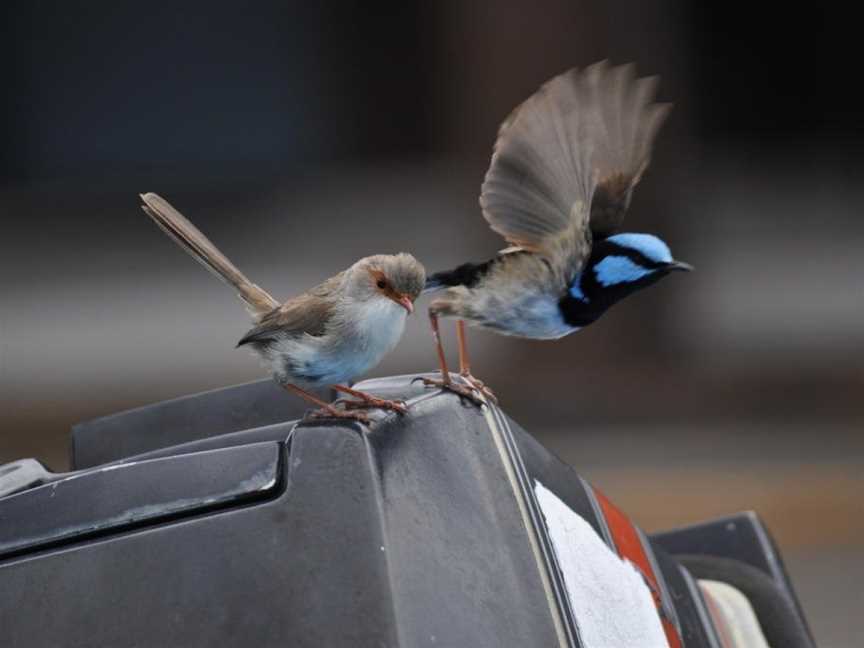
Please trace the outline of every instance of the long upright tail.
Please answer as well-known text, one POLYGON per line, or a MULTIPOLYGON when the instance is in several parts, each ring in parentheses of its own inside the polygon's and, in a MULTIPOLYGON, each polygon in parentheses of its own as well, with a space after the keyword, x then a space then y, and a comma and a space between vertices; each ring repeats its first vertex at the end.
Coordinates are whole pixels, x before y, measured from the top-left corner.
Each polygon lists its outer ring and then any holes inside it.
POLYGON ((253 316, 260 316, 271 311, 280 305, 272 296, 249 280, 232 262, 219 251, 214 244, 174 207, 155 193, 147 193, 140 196, 143 202, 142 208, 154 221, 158 226, 189 254, 221 280, 238 291, 238 295, 247 305, 253 316))

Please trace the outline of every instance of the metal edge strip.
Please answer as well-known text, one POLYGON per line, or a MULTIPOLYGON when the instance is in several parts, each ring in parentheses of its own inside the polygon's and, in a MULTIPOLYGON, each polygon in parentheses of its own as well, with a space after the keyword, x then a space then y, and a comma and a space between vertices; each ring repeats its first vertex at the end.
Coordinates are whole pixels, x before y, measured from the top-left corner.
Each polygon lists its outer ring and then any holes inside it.
POLYGON ((497 406, 487 402, 482 410, 509 480, 528 535, 530 545, 536 561, 546 595, 559 643, 564 648, 578 648, 582 645, 573 613, 549 536, 524 464, 517 448, 509 425, 497 406))

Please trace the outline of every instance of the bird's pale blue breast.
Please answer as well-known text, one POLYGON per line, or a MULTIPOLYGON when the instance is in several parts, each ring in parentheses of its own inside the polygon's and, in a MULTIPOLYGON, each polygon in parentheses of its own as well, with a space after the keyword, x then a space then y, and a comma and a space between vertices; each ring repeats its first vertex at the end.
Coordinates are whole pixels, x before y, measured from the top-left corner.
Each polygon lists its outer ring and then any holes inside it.
POLYGON ((614 255, 605 258, 595 265, 593 269, 598 283, 605 287, 625 283, 635 282, 652 272, 652 270, 641 266, 625 256, 614 255))

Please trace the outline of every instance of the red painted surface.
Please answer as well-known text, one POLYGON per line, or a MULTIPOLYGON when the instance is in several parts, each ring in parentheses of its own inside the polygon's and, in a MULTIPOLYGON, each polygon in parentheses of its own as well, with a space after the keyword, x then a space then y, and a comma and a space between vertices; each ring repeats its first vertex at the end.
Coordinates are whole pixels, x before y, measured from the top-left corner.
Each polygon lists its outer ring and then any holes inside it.
POLYGON ((641 572, 650 586, 657 610, 661 613, 661 621, 667 640, 669 648, 683 648, 683 642, 675 626, 668 620, 662 617, 662 602, 660 598, 660 588, 657 576, 653 570, 638 533, 628 518, 599 491, 594 488, 594 493, 604 515, 615 545, 618 555, 635 565, 641 572))

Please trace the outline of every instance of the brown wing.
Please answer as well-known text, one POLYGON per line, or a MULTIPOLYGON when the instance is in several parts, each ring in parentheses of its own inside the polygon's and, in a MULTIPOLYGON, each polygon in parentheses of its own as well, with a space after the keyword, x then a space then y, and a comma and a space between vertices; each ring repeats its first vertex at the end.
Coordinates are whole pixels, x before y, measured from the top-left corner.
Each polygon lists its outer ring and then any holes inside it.
POLYGON ((589 204, 593 185, 587 148, 580 146, 587 124, 578 111, 578 76, 574 70, 553 79, 517 108, 504 123, 499 131, 490 166, 482 186, 480 201, 484 216, 492 228, 512 244, 533 251, 544 251, 555 238, 570 228, 585 226, 572 218, 574 204, 589 204))
POLYGON ((305 334, 319 336, 324 334, 336 303, 335 297, 342 283, 344 272, 329 279, 306 292, 288 301, 264 315, 254 327, 238 342, 238 346, 254 342, 264 342, 291 335, 305 334))
POLYGON ((590 229, 599 233, 620 222, 634 186, 648 162, 652 140, 667 108, 649 103, 654 85, 650 79, 633 80, 631 67, 610 68, 604 61, 580 72, 574 69, 552 79, 514 111, 501 127, 490 166, 483 184, 480 201, 484 216, 492 228, 511 243, 529 250, 568 255, 570 264, 580 264, 591 250, 587 206, 591 204, 590 229))
POLYGON ((630 203, 633 191, 650 162, 652 146, 657 132, 671 109, 671 104, 654 102, 658 77, 635 78, 633 65, 627 65, 610 68, 605 61, 587 68, 583 74, 584 91, 592 111, 596 111, 595 121, 597 128, 591 131, 587 145, 592 151, 592 168, 595 174, 596 185, 591 206, 590 224, 592 232, 598 238, 607 236, 619 228, 630 203))

